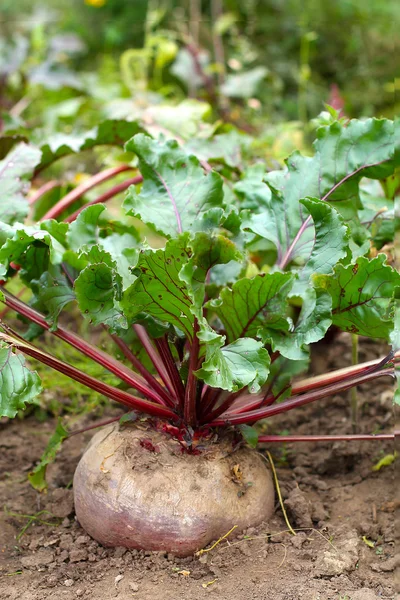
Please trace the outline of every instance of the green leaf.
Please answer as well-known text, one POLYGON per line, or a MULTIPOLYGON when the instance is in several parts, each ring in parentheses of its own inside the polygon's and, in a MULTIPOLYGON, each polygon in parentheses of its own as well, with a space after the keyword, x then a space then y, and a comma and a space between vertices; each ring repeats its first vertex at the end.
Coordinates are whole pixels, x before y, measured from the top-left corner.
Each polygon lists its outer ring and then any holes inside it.
POLYGON ((332 323, 344 330, 374 338, 387 338, 393 327, 391 316, 394 308, 394 300, 395 288, 400 286, 400 274, 385 263, 386 255, 380 254, 375 258, 371 260, 361 256, 353 263, 346 266, 338 265, 333 275, 318 275, 314 277, 314 285, 327 291, 332 296, 332 323))
POLYGON ((222 290, 218 299, 211 301, 206 305, 213 309, 224 325, 229 342, 241 337, 257 337, 260 330, 266 333, 272 329, 289 328, 285 316, 287 300, 293 281, 293 275, 280 273, 267 274, 263 273, 251 279, 242 279, 236 282, 231 289, 226 288, 222 290))
POLYGON ((33 146, 21 143, 10 152, 0 163, 0 186, 2 197, 0 204, 0 221, 5 223, 12 224, 18 221, 22 222, 28 214, 29 205, 25 196, 30 186, 29 181, 35 167, 39 163, 41 156, 41 152, 33 146))
POLYGON ((32 280, 31 286, 36 298, 34 306, 46 314, 46 319, 51 326, 50 331, 56 330, 58 318, 63 308, 71 302, 75 300, 75 295, 65 276, 60 271, 55 274, 46 271, 41 276, 39 280, 32 280))
POLYGON ((120 328, 127 329, 127 321, 119 306, 119 302, 122 292, 122 279, 115 268, 103 262, 101 263, 91 264, 81 271, 79 276, 75 281, 74 288, 78 305, 83 314, 88 317, 94 325, 104 324, 110 327, 114 331, 120 328))
POLYGON ((36 171, 40 171, 46 168, 55 161, 67 155, 84 151, 99 145, 110 145, 123 146, 126 141, 143 129, 135 121, 119 120, 106 120, 97 127, 83 134, 65 134, 59 133, 55 134, 48 139, 46 143, 41 146, 42 157, 36 171))
POLYGON ((77 251, 84 246, 90 246, 98 243, 98 223, 101 213, 105 210, 105 206, 101 204, 96 204, 86 208, 80 213, 75 221, 70 225, 67 237, 68 242, 71 249, 77 251))
POLYGON ((332 322, 332 300, 329 294, 320 290, 316 290, 309 287, 306 291, 302 293, 302 306, 300 314, 295 326, 288 331, 280 330, 273 330, 262 336, 264 342, 270 341, 274 351, 279 351, 283 357, 293 360, 307 360, 309 352, 307 346, 318 341, 323 338, 332 322))
POLYGON ((211 236, 207 233, 199 232, 195 236, 190 243, 192 255, 188 261, 182 268, 179 274, 179 278, 186 283, 191 292, 194 304, 199 307, 203 302, 205 291, 205 283, 208 272, 218 265, 225 269, 230 262, 241 259, 242 256, 234 243, 226 237, 222 235, 217 235, 211 236))
POLYGON ((176 236, 185 231, 192 232, 216 228, 222 216, 223 198, 222 179, 216 172, 205 173, 197 158, 187 155, 174 140, 154 140, 142 134, 138 134, 126 144, 126 149, 135 152, 139 158, 139 168, 145 180, 139 195, 132 186, 128 192, 128 196, 124 203, 124 207, 128 214, 137 217, 166 237, 176 236))
POLYGON ((30 371, 26 366, 24 357, 19 354, 15 354, 10 346, 0 345, 0 417, 14 418, 18 411, 24 409, 26 404, 32 403, 36 397, 42 390, 39 376, 34 372, 30 371))
POLYGON ((312 276, 318 273, 328 274, 332 273, 333 268, 340 260, 346 256, 349 236, 347 227, 344 223, 342 217, 328 204, 316 199, 307 198, 299 202, 306 207, 312 218, 315 230, 313 247, 310 254, 307 258, 304 266, 298 274, 298 278, 293 286, 292 295, 299 294, 308 288, 309 283, 312 276))
MULTIPOLYGON (((390 340, 393 352, 398 352, 400 349, 400 304, 399 300, 396 300, 396 308, 393 321, 394 327, 390 334, 390 340)), ((394 403, 400 405, 400 363, 396 361, 395 365, 395 369, 396 387, 394 395, 394 403)))
POLYGON ((199 339, 205 344, 206 352, 206 357, 201 367, 195 374, 209 385, 213 387, 235 392, 248 385, 251 393, 257 393, 268 377, 270 361, 269 355, 262 343, 250 338, 241 338, 226 346, 221 347, 225 338, 213 333, 201 330, 198 335, 199 339), (209 338, 214 335, 214 339, 209 338))
MULTIPOLYGON (((357 210, 361 208, 359 188, 360 178, 381 179, 391 174, 395 169, 393 121, 369 119, 363 121, 352 120, 346 126, 338 122, 318 129, 318 138, 314 144, 315 153, 314 157, 304 157, 296 151, 286 160, 287 170, 272 172, 265 176, 265 180, 272 190, 272 199, 268 201, 268 193, 264 194, 264 203, 260 214, 244 213, 243 227, 271 241, 277 247, 279 267, 300 260, 302 264, 309 258, 314 241, 313 226, 300 200, 310 197, 327 201, 338 211, 349 225, 354 235, 362 235, 357 210)), ((254 195, 254 186, 248 192, 249 196, 254 195)), ((246 196, 246 189, 241 187, 239 191, 246 196)), ((260 196, 260 182, 257 187, 260 196)))
MULTIPOLYGON (((0 240, 5 235, 7 241, 0 247, 0 274, 5 275, 11 262, 14 262, 22 267, 20 275, 24 282, 28 283, 33 279, 39 279, 43 272, 48 270, 50 264, 56 265, 62 262, 65 249, 56 238, 51 235, 46 229, 48 221, 36 226, 25 226, 17 224, 14 229, 0 223, 0 240)), ((62 229, 58 228, 58 234, 62 229)))
POLYGON ((221 93, 227 97, 242 98, 250 98, 255 95, 260 84, 264 79, 268 73, 268 69, 263 66, 259 66, 240 73, 231 74, 227 76, 225 81, 220 88, 221 93))
POLYGON ((140 255, 138 265, 135 273, 137 277, 136 281, 124 292, 121 304, 124 314, 129 321, 134 321, 141 313, 145 313, 161 321, 170 323, 184 332, 192 340, 194 317, 191 310, 193 302, 190 291, 184 282, 180 279, 179 274, 182 268, 188 261, 192 254, 188 240, 188 235, 184 234, 178 238, 167 242, 165 249, 153 250, 144 250, 140 255))
POLYGON ((32 471, 28 474, 28 478, 33 488, 42 493, 47 488, 46 475, 47 466, 55 460, 57 454, 61 448, 63 441, 68 437, 68 433, 59 420, 55 431, 51 437, 45 450, 39 462, 32 471))
POLYGON ((258 438, 259 436, 257 430, 252 427, 248 425, 244 424, 243 424, 238 427, 244 439, 251 448, 256 448, 258 442, 258 438))

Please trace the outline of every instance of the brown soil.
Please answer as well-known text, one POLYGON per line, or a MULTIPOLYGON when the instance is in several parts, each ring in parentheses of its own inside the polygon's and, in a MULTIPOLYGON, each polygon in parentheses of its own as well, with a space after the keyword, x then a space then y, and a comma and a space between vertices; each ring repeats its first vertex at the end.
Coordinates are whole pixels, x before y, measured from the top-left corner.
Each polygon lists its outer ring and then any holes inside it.
MULTIPOLYGON (((276 445, 268 448, 274 457, 281 489, 292 525, 300 530, 295 537, 289 534, 278 503, 272 519, 256 529, 251 528, 236 538, 232 536, 201 556, 177 559, 169 555, 119 548, 106 550, 87 536, 74 517, 71 484, 75 467, 92 432, 67 440, 55 464, 48 469, 50 489, 48 495, 38 495, 27 483, 26 474, 39 458, 55 424, 50 421, 40 424, 32 416, 20 422, 0 422, 0 505, 6 509, 0 513, 0 600, 68 600, 78 598, 93 600, 117 598, 121 600, 195 600, 209 596, 220 599, 239 600, 366 600, 395 598, 395 547, 394 514, 396 503, 394 482, 396 463, 374 472, 371 467, 384 455, 393 452, 393 444, 378 442, 343 442, 332 444, 300 444, 284 447, 276 445), (51 511, 36 516, 50 525, 36 520, 20 535, 28 520, 20 515, 34 515, 43 510, 51 511)), ((351 433, 347 393, 300 409, 287 416, 274 418, 268 426, 269 434, 287 430, 291 433, 312 434, 351 433)), ((360 431, 367 432, 375 430, 391 431, 393 427, 392 386, 387 380, 382 379, 360 388, 360 431)), ((349 338, 343 334, 328 348, 320 346, 313 363, 313 372, 317 373, 326 367, 337 368, 350 364, 349 338)), ((385 351, 377 345, 364 341, 361 346, 361 360, 370 360, 385 351)))

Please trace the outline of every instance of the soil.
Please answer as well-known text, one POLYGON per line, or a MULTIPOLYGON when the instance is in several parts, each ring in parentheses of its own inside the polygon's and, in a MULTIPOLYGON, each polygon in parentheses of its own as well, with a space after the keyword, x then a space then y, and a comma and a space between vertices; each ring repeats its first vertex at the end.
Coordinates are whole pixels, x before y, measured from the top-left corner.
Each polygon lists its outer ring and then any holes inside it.
MULTIPOLYGON (((17 422, 0 421, 0 505, 5 508, 0 514, 0 599, 5 600, 107 600, 115 597, 121 600, 195 600, 207 597, 234 600, 355 600, 394 599, 396 595, 395 512, 399 504, 395 494, 396 462, 375 471, 371 468, 384 456, 394 451, 391 442, 345 442, 314 444, 272 445, 263 449, 272 452, 290 523, 298 530, 296 536, 289 534, 278 501, 273 517, 267 522, 236 537, 232 534, 209 551, 197 556, 177 559, 163 552, 146 552, 121 548, 107 549, 91 539, 80 526, 73 513, 72 480, 75 468, 92 432, 69 438, 55 461, 48 469, 49 492, 45 495, 36 493, 27 482, 26 475, 39 458, 54 428, 52 419, 40 424, 33 416, 17 422)), ((268 423, 268 433, 335 434, 351 432, 349 397, 346 393, 274 418, 268 423)), ((364 432, 393 430, 392 384, 385 378, 359 388, 360 415, 359 430, 364 432)), ((314 355, 311 373, 347 366, 351 362, 349 335, 342 334, 328 346, 320 345, 314 355)), ((360 361, 369 360, 386 352, 381 345, 362 340, 360 347, 360 361)), ((79 425, 86 426, 91 422, 87 415, 79 425)), ((117 414, 111 407, 110 416, 117 414)))

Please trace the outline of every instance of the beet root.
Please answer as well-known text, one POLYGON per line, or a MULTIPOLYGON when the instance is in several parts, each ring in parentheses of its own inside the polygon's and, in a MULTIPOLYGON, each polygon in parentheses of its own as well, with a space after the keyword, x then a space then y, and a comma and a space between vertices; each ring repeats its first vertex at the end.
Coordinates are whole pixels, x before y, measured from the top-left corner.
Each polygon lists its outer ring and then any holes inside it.
POLYGON ((160 432, 116 425, 112 425, 97 432, 77 466, 73 483, 76 515, 83 528, 96 540, 104 545, 169 552, 177 556, 188 556, 226 533, 236 524, 235 534, 250 526, 255 526, 269 518, 274 510, 274 489, 271 475, 264 461, 253 449, 241 448, 232 452, 232 442, 227 439, 217 443, 208 443, 199 455, 183 453, 177 441, 160 432))

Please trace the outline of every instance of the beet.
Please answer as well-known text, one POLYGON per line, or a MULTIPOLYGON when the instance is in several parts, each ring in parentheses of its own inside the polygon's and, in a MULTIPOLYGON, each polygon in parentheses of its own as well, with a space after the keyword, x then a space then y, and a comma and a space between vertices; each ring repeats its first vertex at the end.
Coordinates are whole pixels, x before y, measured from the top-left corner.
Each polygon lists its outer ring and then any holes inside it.
POLYGON ((92 537, 104 545, 169 552, 177 556, 187 556, 204 547, 237 525, 236 533, 267 520, 272 514, 274 506, 274 487, 267 465, 256 451, 243 447, 233 451, 231 439, 227 438, 215 443, 205 443, 200 455, 183 452, 178 442, 166 434, 152 430, 114 424, 103 429, 94 436, 78 465, 74 478, 75 511, 80 524, 92 537))

